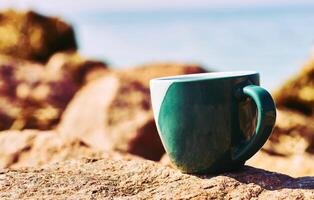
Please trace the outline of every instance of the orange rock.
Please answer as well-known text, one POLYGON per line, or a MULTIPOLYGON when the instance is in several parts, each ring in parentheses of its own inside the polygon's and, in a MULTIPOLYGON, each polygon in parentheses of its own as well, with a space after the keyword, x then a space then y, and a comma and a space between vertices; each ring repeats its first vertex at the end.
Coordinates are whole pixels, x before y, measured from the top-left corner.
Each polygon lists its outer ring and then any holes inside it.
POLYGON ((70 25, 57 18, 44 16, 34 12, 33 11, 19 12, 12 10, 8 10, 0 13, 0 53, 18 58, 37 61, 45 61, 55 52, 67 50, 75 50, 77 47, 73 29, 70 25))
POLYGON ((247 164, 256 167, 262 168, 268 170, 286 174, 296 177, 301 176, 310 176, 314 174, 313 166, 314 166, 314 126, 314 118, 306 116, 301 113, 289 110, 278 110, 276 124, 273 132, 268 142, 264 145, 263 150, 259 152, 248 161, 247 164))
POLYGON ((306 115, 314 115, 314 58, 313 58, 307 62, 300 72, 294 77, 285 83, 274 95, 276 101, 277 107, 282 108, 286 108, 295 110, 300 112, 306 115))
POLYGON ((6 58, 0 57, 0 115, 2 119, 0 122, 0 130, 9 129, 21 129, 30 128, 47 129, 51 128, 57 124, 63 110, 78 88, 78 86, 70 76, 59 72, 53 75, 48 75, 45 71, 44 65, 18 60, 11 58, 6 58))
POLYGON ((92 79, 89 74, 97 72, 100 74, 107 70, 105 64, 97 61, 86 60, 74 52, 60 53, 52 56, 47 65, 37 63, 4 56, 0 56, 0 130, 11 129, 26 129, 28 128, 45 130, 53 128, 58 124, 61 114, 75 93, 88 79, 92 79))
POLYGON ((274 171, 288 174, 294 176, 300 176, 313 175, 314 171, 311 169, 314 164, 313 160, 314 152, 314 61, 313 58, 305 64, 300 73, 285 83, 279 90, 275 92, 274 96, 278 110, 278 114, 276 124, 273 133, 268 141, 263 147, 264 151, 260 152, 249 161, 248 163, 254 166, 263 168, 274 171))
POLYGON ((6 168, 8 167, 13 168, 35 166, 40 166, 46 164, 67 160, 73 159, 77 159, 83 157, 99 157, 102 155, 102 151, 97 151, 89 147, 81 141, 75 140, 69 141, 71 140, 66 141, 58 135, 56 131, 48 131, 28 130, 23 131, 8 131, 0 132, 0 168, 6 168))
POLYGON ((313 176, 314 174, 314 168, 313 170, 314 162, 314 155, 308 153, 296 154, 289 156, 278 155, 270 154, 269 153, 262 150, 263 151, 260 151, 250 159, 246 162, 247 165, 279 173, 287 174, 287 175, 295 177, 309 176, 313 176))
POLYGON ((286 175, 271 172, 250 167, 245 167, 238 171, 217 175, 204 175, 200 176, 183 174, 179 171, 146 160, 134 159, 129 160, 124 158, 118 159, 108 155, 101 159, 85 159, 68 161, 46 166, 39 168, 31 168, 0 171, 0 198, 3 199, 246 199, 258 199, 262 200, 277 199, 314 199, 314 177, 292 178, 286 175))
POLYGON ((51 56, 46 65, 46 73, 50 76, 55 77, 55 74, 57 74, 61 71, 70 75, 73 80, 79 85, 83 85, 89 81, 97 78, 109 71, 106 63, 97 60, 87 59, 82 56, 77 52, 73 51, 69 51, 67 52, 63 52, 57 53, 51 56))
POLYGON ((105 150, 118 150, 135 154, 153 160, 159 160, 164 151, 159 138, 155 125, 153 117, 150 99, 149 84, 150 79, 156 77, 190 73, 205 72, 205 70, 195 65, 171 64, 155 64, 157 65, 147 66, 110 73, 88 84, 79 91, 69 105, 62 117, 62 120, 59 126, 59 130, 65 137, 78 138, 90 145, 97 148, 105 150))
POLYGON ((278 110, 276 124, 273 133, 270 138, 268 142, 264 145, 264 149, 268 151, 269 153, 282 155, 289 156, 298 154, 302 154, 306 152, 310 153, 314 153, 314 117, 311 117, 304 115, 301 113, 289 110, 278 110))

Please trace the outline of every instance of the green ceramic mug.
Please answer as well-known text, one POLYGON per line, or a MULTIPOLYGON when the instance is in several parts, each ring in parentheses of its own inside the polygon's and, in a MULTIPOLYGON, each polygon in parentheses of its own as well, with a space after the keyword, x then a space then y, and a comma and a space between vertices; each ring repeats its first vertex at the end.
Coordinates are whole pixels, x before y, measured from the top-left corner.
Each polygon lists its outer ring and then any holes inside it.
POLYGON ((276 118, 276 108, 273 100, 271 96, 266 90, 259 86, 259 75, 257 72, 245 71, 227 72, 207 73, 176 76, 152 79, 150 83, 151 95, 154 115, 159 134, 165 149, 168 154, 171 161, 182 171, 188 173, 214 173, 232 170, 240 167, 261 148, 271 134, 276 118))

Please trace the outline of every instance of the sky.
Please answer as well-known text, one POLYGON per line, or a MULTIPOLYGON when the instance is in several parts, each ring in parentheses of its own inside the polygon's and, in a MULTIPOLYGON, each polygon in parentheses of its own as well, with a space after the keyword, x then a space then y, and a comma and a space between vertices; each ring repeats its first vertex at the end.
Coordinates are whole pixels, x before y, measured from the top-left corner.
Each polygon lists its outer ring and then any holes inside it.
POLYGON ((150 10, 175 9, 198 8, 232 7, 255 6, 281 5, 308 4, 314 4, 314 2, 310 0, 300 0, 296 1, 290 0, 223 0, 160 0, 156 1, 138 0, 130 0, 132 1, 120 0, 107 1, 101 0, 41 0, 0 0, 0 8, 4 9, 9 7, 21 9, 32 9, 39 10, 45 13, 68 13, 70 8, 71 11, 78 12, 88 10, 121 11, 128 10, 150 10))

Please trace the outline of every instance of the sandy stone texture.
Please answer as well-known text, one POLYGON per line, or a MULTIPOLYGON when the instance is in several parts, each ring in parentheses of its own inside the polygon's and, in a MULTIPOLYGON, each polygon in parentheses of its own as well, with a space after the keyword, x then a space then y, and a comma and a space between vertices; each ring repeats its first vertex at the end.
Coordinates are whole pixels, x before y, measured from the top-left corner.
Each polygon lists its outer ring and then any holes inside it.
POLYGON ((177 170, 162 166, 151 161, 132 159, 114 158, 111 156, 106 156, 102 159, 87 159, 68 161, 55 164, 40 168, 30 168, 14 170, 4 170, 0 171, 0 198, 5 199, 116 199, 263 199, 267 200, 272 199, 314 199, 314 177, 295 178, 250 167, 246 167, 236 172, 217 175, 186 175, 177 170))

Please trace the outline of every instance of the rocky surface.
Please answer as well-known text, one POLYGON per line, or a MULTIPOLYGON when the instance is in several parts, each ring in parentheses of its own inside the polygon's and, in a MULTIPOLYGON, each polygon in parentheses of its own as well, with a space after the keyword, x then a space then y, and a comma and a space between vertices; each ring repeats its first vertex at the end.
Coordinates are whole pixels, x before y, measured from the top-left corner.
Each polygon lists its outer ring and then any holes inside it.
POLYGON ((47 164, 61 161, 74 159, 78 159, 82 157, 100 157, 103 152, 90 148, 89 146, 78 140, 65 140, 55 131, 48 131, 28 130, 23 131, 8 131, 0 132, 0 168, 14 168, 34 166, 39 166, 47 164))
POLYGON ((57 18, 44 16, 31 11, 21 12, 17 12, 13 10, 8 10, 0 13, 0 54, 8 55, 28 60, 41 61, 45 61, 55 52, 67 50, 75 50, 77 47, 73 29, 70 25, 57 18))
POLYGON ((314 177, 295 178, 250 167, 246 167, 236 172, 223 174, 215 176, 209 175, 196 176, 183 174, 177 170, 161 166, 150 161, 140 160, 127 160, 111 156, 105 155, 103 159, 87 159, 63 162, 41 168, 33 168, 13 170, 4 170, 0 171, 0 199, 92 199, 96 198, 121 199, 268 199, 314 199, 314 177))
POLYGON ((252 166, 290 175, 295 177, 304 176, 313 176, 314 174, 314 136, 314 118, 301 114, 301 113, 289 110, 278 110, 277 115, 277 119, 273 134, 264 146, 262 151, 261 151, 251 158, 247 163, 252 166))
POLYGON ((78 92, 65 111, 58 129, 63 136, 73 138, 78 138, 88 144, 96 148, 104 150, 110 150, 114 149, 142 156, 142 157, 154 160, 159 160, 164 151, 160 141, 154 121, 151 107, 149 87, 149 79, 156 77, 182 74, 206 72, 201 67, 194 65, 172 64, 154 64, 121 71, 117 71, 109 73, 98 79, 89 83, 78 92))
POLYGON ((314 170, 313 168, 314 164, 314 118, 295 111, 284 109, 286 110, 278 110, 276 125, 270 138, 263 147, 263 151, 261 151, 251 158, 247 163, 252 166, 286 174, 296 177, 303 176, 314 176, 314 170))
MULTIPOLYGON (((280 173, 286 174, 293 177, 314 176, 314 155, 309 153, 296 154, 288 156, 278 155, 271 154, 263 150, 259 151, 259 152, 246 162, 247 165, 267 170, 275 172, 280 173)), ((164 161, 165 165, 166 161, 164 161)))

